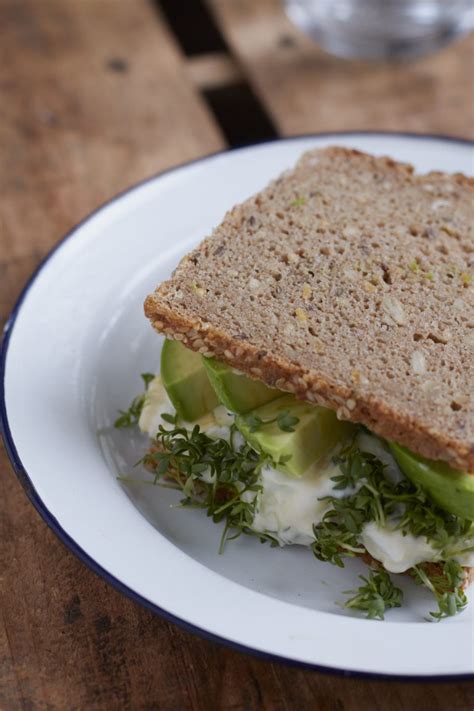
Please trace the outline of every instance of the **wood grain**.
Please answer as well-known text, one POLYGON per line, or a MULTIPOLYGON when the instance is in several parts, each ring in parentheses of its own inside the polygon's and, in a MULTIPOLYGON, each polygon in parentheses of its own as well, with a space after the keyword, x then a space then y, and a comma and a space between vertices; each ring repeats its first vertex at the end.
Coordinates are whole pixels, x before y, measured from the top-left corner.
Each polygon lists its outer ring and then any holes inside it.
POLYGON ((224 33, 226 39, 279 130, 286 135, 337 130, 376 129, 437 133, 468 137, 474 136, 474 86, 472 69, 474 65, 474 37, 468 37, 435 55, 412 62, 366 62, 342 60, 326 54, 291 24, 284 14, 281 0, 207 0, 224 33))
POLYGON ((75 222, 118 191, 163 168, 223 148, 223 139, 206 106, 190 85, 184 64, 174 43, 146 0, 45 0, 2 0, 0 4, 0 143, 2 147, 2 169, 0 173, 1 257, 18 258, 30 253, 32 243, 37 248, 47 249, 75 222))
MULTIPOLYGON (((76 222, 111 195, 155 171, 222 147, 223 138, 201 98, 192 87, 183 59, 161 18, 145 0, 0 0, 0 324, 4 321, 22 285, 45 252, 76 222)), ((333 677, 258 660, 202 640, 156 617, 119 594, 85 567, 61 544, 35 511, 12 472, 0 444, 0 610, 0 710, 5 711, 82 711, 216 709, 286 711, 366 711, 409 711, 416 709, 463 711, 474 706, 473 685, 448 683, 443 685, 376 682, 333 677)))

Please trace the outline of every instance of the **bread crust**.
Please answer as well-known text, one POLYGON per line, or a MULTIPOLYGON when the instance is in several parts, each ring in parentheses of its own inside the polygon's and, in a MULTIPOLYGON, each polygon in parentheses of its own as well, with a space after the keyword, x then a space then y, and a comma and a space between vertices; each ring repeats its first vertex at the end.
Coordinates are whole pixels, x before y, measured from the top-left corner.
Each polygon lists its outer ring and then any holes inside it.
MULTIPOLYGON (((194 293, 184 295, 191 305, 189 309, 182 309, 185 279, 191 279, 196 269, 192 262, 199 255, 202 261, 208 258, 210 248, 219 247, 238 237, 244 216, 248 221, 248 205, 256 215, 266 191, 230 211, 220 227, 191 254, 182 261, 171 280, 162 285, 145 300, 145 313, 156 330, 168 338, 180 340, 186 346, 207 356, 213 356, 253 378, 303 399, 335 410, 340 418, 363 424, 383 438, 397 442, 430 459, 446 461, 454 467, 474 474, 474 440, 472 426, 474 393, 472 383, 463 371, 459 380, 468 388, 465 425, 443 429, 438 422, 420 418, 413 407, 407 407, 404 402, 389 403, 380 391, 366 387, 363 391, 347 378, 333 378, 330 373, 321 371, 302 362, 297 356, 293 359, 281 353, 277 354, 262 346, 252 334, 236 334, 235 324, 231 329, 222 317, 210 317, 205 297, 201 313, 198 298, 194 293), (226 229, 224 242, 221 236, 226 229)), ((307 170, 311 160, 345 160, 364 163, 364 170, 370 167, 402 181, 411 180, 413 167, 385 158, 378 159, 352 150, 333 148, 304 155, 294 172, 283 176, 270 186, 276 195, 280 184, 296 179, 298 171, 307 170)), ((474 180, 459 174, 447 176, 440 173, 430 173, 426 178, 428 186, 438 178, 452 190, 460 188, 474 194, 474 180)), ((460 244, 470 260, 474 246, 468 239, 460 244)), ((455 248, 459 241, 459 235, 454 239, 448 236, 455 248)), ((451 243, 444 242, 440 248, 448 249, 451 243)), ((469 284, 465 291, 470 293, 472 288, 469 284)))
MULTIPOLYGON (((429 577, 439 577, 443 575, 443 563, 428 562, 423 565, 429 577)), ((382 563, 374 558, 367 552, 359 556, 365 564, 375 570, 384 570, 384 567, 382 563)), ((474 567, 463 567, 464 577, 461 587, 464 589, 468 588, 471 583, 474 582, 474 567)), ((404 574, 409 575, 410 573, 410 569, 404 572, 404 574)))

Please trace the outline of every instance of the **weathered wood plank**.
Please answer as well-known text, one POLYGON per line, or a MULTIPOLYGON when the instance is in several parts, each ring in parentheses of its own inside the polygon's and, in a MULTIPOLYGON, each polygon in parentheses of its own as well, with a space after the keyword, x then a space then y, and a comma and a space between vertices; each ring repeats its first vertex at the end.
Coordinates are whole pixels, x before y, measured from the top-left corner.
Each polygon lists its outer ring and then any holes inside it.
MULTIPOLYGON (((22 286, 46 250, 73 225, 97 205, 134 182, 164 168, 224 147, 223 138, 205 105, 189 82, 186 67, 164 24, 146 0, 45 0, 0 0, 0 325, 5 320, 22 286)), ((0 707, 4 709, 37 709, 131 708, 131 698, 136 700, 135 708, 145 708, 154 676, 153 665, 164 669, 175 685, 162 677, 155 699, 162 697, 169 708, 180 681, 174 663, 162 664, 169 650, 170 628, 157 619, 152 643, 142 648, 142 632, 152 617, 109 589, 63 548, 35 513, 12 473, 4 451, 0 446, 1 550, 0 707), (127 615, 133 631, 125 625, 118 629, 127 615), (141 683, 142 667, 149 669, 141 683)))
POLYGON ((293 134, 339 130, 370 129, 440 133, 468 137, 474 136, 474 85, 472 75, 474 63, 474 37, 468 37, 433 56, 413 62, 377 63, 341 60, 326 54, 291 24, 284 14, 280 0, 207 0, 221 27, 229 44, 275 124, 283 134, 293 134))
POLYGON ((186 67, 172 39, 147 0, 45 0, 1 0, 0 5, 0 144, 2 148, 2 164, 0 172, 0 211, 2 215, 0 256, 24 257, 33 247, 45 250, 74 223, 114 193, 161 169, 223 147, 223 138, 205 104, 189 82, 186 67))

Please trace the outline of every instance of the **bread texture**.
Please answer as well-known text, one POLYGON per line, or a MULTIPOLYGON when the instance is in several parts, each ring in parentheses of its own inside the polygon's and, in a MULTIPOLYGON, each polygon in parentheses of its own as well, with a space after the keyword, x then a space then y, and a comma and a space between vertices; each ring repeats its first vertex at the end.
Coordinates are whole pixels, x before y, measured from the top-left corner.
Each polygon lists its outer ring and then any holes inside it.
POLYGON ((296 396, 334 409, 340 418, 362 423, 374 432, 431 459, 444 461, 474 474, 474 253, 473 216, 474 180, 459 174, 432 173, 417 176, 412 166, 338 147, 304 153, 294 169, 285 173, 258 194, 232 209, 212 234, 180 262, 171 279, 160 285, 145 301, 145 312, 156 330, 207 356, 214 356, 250 376, 296 396))

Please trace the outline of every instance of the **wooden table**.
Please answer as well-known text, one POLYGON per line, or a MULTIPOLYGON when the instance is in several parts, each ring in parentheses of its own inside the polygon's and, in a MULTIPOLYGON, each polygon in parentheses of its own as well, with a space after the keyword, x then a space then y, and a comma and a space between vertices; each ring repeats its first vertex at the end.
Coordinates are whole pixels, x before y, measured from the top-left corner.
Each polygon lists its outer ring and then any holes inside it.
MULTIPOLYGON (((466 39, 431 58, 400 65, 349 63, 325 55, 286 21, 277 0, 219 0, 152 3, 146 0, 0 0, 0 321, 4 322, 26 278, 44 255, 71 226, 113 194, 157 171, 249 138, 343 129, 381 129, 435 132, 466 137, 473 134, 473 41, 466 39)), ((118 594, 79 562, 52 534, 29 503, 2 450, 0 454, 2 595, 0 707, 3 711, 47 709, 299 709, 334 710, 393 709, 466 710, 474 706, 473 687, 467 683, 423 684, 371 681, 330 676, 262 661, 201 640, 160 619, 118 594)))

